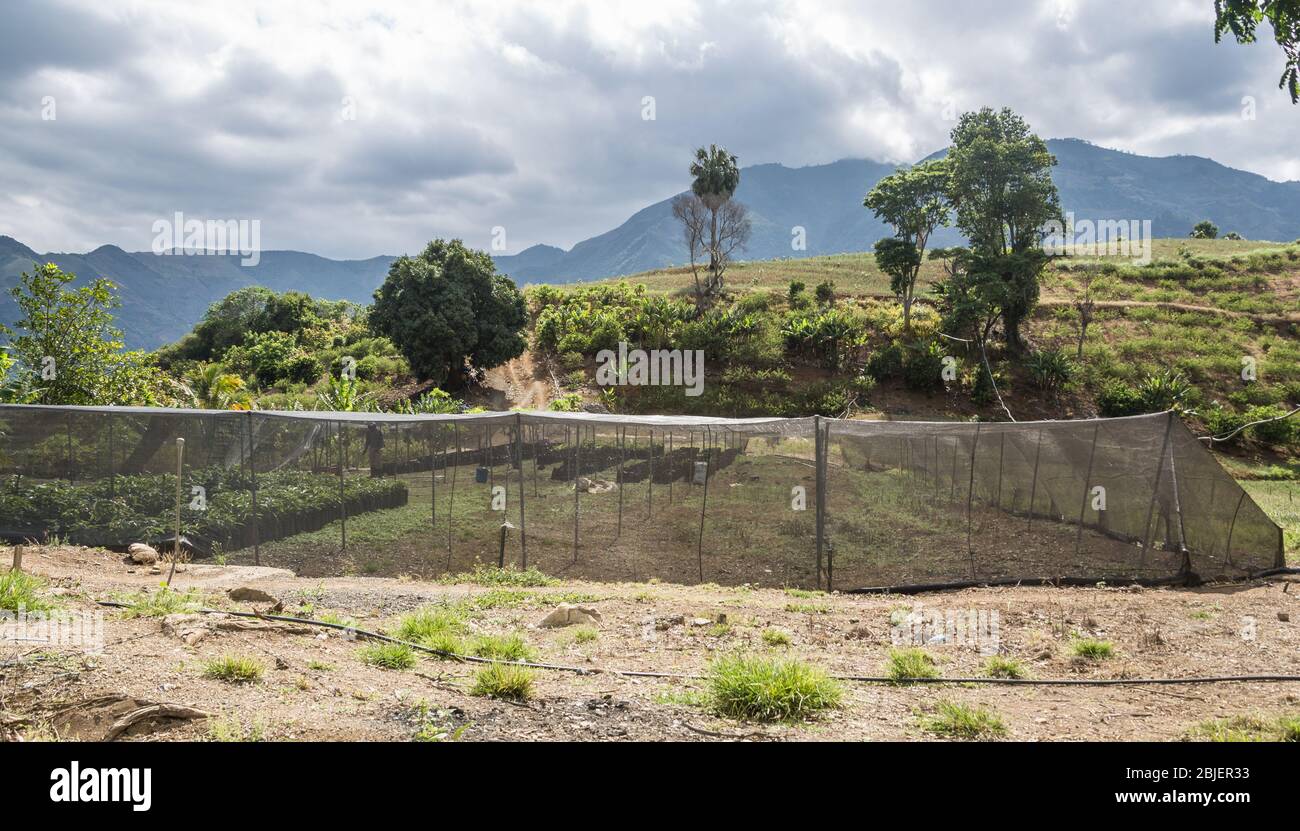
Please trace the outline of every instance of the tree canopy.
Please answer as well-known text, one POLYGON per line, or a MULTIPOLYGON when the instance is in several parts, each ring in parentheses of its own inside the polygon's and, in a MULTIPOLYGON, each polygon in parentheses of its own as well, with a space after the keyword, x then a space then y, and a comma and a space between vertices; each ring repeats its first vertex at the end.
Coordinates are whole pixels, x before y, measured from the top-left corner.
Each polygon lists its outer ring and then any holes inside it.
POLYGON ((369 316, 371 331, 389 338, 405 357, 416 375, 441 385, 448 382, 461 385, 470 369, 492 367, 521 355, 527 345, 522 333, 527 321, 524 299, 511 279, 498 273, 489 254, 467 248, 461 241, 435 239, 417 257, 403 256, 393 263, 383 284, 375 293, 369 316))
POLYGON ((946 195, 948 184, 948 167, 945 161, 935 160, 899 170, 881 179, 864 199, 864 206, 869 208, 882 220, 894 228, 896 236, 879 240, 875 245, 876 261, 881 270, 890 276, 891 290, 902 302, 905 328, 910 328, 910 315, 915 288, 927 242, 937 226, 948 224, 950 211, 946 195))
POLYGON ((1215 0, 1215 42, 1219 42, 1225 33, 1231 33, 1236 41, 1242 44, 1255 42, 1258 25, 1267 20, 1273 31, 1275 41, 1283 51, 1285 58, 1284 68, 1278 86, 1287 90, 1293 103, 1300 103, 1300 0, 1215 0))

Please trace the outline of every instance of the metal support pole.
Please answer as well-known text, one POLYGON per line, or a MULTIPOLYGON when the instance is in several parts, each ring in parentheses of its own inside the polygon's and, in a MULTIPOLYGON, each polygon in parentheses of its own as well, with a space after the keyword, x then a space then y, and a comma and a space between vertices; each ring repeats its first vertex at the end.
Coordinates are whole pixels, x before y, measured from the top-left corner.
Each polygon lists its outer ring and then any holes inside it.
POLYGON ((1237 517, 1247 494, 1243 488, 1232 517, 1227 538, 1225 553, 1226 560, 1230 566, 1235 566, 1232 556, 1231 543, 1237 517))
POLYGON ((1081 548, 1081 542, 1090 488, 1096 448, 1100 425, 1096 424, 1094 429, 1084 486, 1076 537, 1075 557, 1077 561, 1081 548))
MULTIPOLYGON (((704 582, 703 572, 702 545, 707 507, 708 484, 712 473, 712 451, 711 444, 706 459, 706 474, 702 496, 700 521, 698 534, 697 547, 698 579, 700 583, 704 582)), ((706 427, 706 434, 711 432, 706 427)), ((704 442, 702 437, 702 447, 704 442)))
POLYGON ((619 463, 617 476, 619 492, 618 501, 616 540, 621 537, 625 483, 624 469, 625 461, 625 443, 626 427, 621 425, 618 429, 619 455, 619 463))
POLYGON ((516 444, 519 469, 519 505, 521 552, 521 568, 527 569, 526 526, 525 498, 523 448, 523 431, 522 416, 516 412, 516 444))
POLYGON ((177 564, 180 560, 181 542, 181 527, 183 492, 183 462, 185 441, 184 437, 177 437, 176 442, 176 491, 175 528, 172 560, 168 576, 165 582, 169 586, 174 576, 177 564))
POLYGON ((1146 522, 1144 528, 1143 548, 1139 563, 1140 569, 1145 567, 1147 557, 1151 544, 1151 523, 1156 502, 1158 498, 1163 472, 1165 455, 1169 447, 1173 425, 1174 413, 1170 410, 1168 417, 1158 461, 1146 522))
POLYGON ((1038 477, 1043 430, 1039 428, 1036 440, 1036 448, 1028 507, 1027 534, 1032 528, 1032 521, 1034 513, 1034 503, 1036 496, 1036 485, 1038 477))
POLYGON ((453 421, 453 443, 455 447, 455 454, 453 460, 456 464, 451 465, 451 481, 448 489, 447 524, 447 563, 446 570, 450 571, 452 567, 453 551, 454 497, 455 484, 459 466, 460 452, 459 425, 453 421))
POLYGON ((581 458, 581 425, 578 425, 576 431, 577 441, 574 446, 574 527, 573 550, 573 563, 577 564, 579 551, 580 491, 579 485, 581 458))
POLYGON ((252 415, 251 410, 246 417, 249 454, 249 467, 252 489, 251 493, 252 499, 252 508, 254 520, 254 543, 255 565, 260 565, 260 512, 258 506, 258 490, 253 440, 252 415))
POLYGON ((973 521, 972 514, 975 473, 975 462, 979 438, 982 424, 977 421, 972 443, 969 464, 968 495, 966 510, 967 526, 967 541, 971 575, 972 580, 976 579, 976 565, 972 541, 972 527, 973 521))
POLYGON ((815 474, 814 479, 816 491, 814 495, 815 505, 815 544, 816 582, 820 585, 824 573, 823 552, 824 543, 823 536, 824 530, 823 521, 822 492, 823 460, 825 455, 824 440, 820 415, 814 415, 814 466, 815 474))
POLYGON ((347 512, 345 486, 344 454, 343 445, 345 435, 342 426, 342 422, 335 421, 335 428, 337 449, 336 464, 338 479, 338 489, 340 505, 341 540, 342 545, 341 551, 346 553, 346 518, 347 512))
POLYGON ((654 456, 654 432, 652 427, 648 432, 648 460, 647 517, 651 517, 653 512, 652 501, 653 494, 654 456))
POLYGON ((998 473, 996 489, 996 506, 999 511, 1001 508, 1002 486, 1003 475, 1005 444, 1006 433, 1001 431, 1000 436, 998 473))

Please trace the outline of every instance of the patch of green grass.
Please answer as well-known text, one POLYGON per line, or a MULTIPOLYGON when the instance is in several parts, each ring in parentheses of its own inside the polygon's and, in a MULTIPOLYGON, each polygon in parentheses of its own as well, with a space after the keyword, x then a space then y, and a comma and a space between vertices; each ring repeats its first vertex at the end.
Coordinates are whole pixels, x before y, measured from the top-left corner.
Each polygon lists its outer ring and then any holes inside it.
POLYGON ((497 588, 475 595, 469 600, 469 604, 478 609, 485 610, 500 608, 511 608, 524 605, 532 601, 536 595, 532 592, 508 588, 497 588))
POLYGON ((1108 659, 1114 656, 1114 647, 1109 641, 1087 638, 1077 638, 1070 643, 1070 653, 1079 658, 1095 661, 1108 659))
POLYGON ((1300 565, 1300 480, 1288 481, 1244 481, 1239 483, 1266 514, 1283 528, 1285 558, 1289 565, 1300 565))
POLYGON ((357 651, 358 656, 363 663, 385 669, 400 671, 412 668, 416 663, 416 657, 413 650, 405 644, 399 644, 382 642, 366 646, 357 651))
POLYGON ((208 678, 233 683, 252 683, 262 679, 266 667, 257 659, 249 656, 227 654, 215 659, 204 662, 203 667, 203 675, 208 678))
POLYGON ((791 636, 783 630, 773 628, 763 629, 761 637, 764 644, 771 647, 788 647, 792 644, 791 636))
POLYGON ((785 605, 784 610, 791 613, 816 614, 828 614, 831 610, 828 606, 817 604, 796 604, 792 603, 785 605))
POLYGON ((472 642, 470 648, 473 655, 480 657, 512 661, 532 661, 536 655, 519 633, 512 633, 508 635, 482 635, 475 638, 472 642))
POLYGON ((336 668, 332 664, 314 659, 312 659, 307 664, 308 668, 315 671, 332 671, 336 668))
POLYGON ((451 653, 463 654, 464 650, 463 635, 465 631, 465 620, 459 608, 441 605, 423 607, 402 618, 394 636, 402 640, 409 641, 433 649, 451 653))
POLYGON ((468 583, 483 586, 540 587, 557 585, 560 581, 541 572, 534 567, 522 570, 512 566, 501 568, 480 564, 470 572, 452 575, 442 578, 439 582, 450 584, 459 584, 468 583))
POLYGON ((44 580, 34 575, 19 571, 9 570, 0 575, 0 610, 15 612, 22 610, 29 612, 42 612, 51 610, 54 606, 39 595, 46 585, 44 580))
POLYGON ((698 690, 686 688, 688 689, 672 689, 659 692, 654 697, 655 702, 660 704, 682 706, 703 709, 707 709, 710 705, 711 699, 708 693, 698 690))
POLYGON ((786 588, 782 591, 789 596, 802 599, 808 599, 825 596, 827 592, 820 590, 810 590, 795 588, 786 588))
POLYGON ((136 593, 114 596, 115 600, 126 605, 121 612, 123 618, 154 617, 162 617, 172 614, 196 612, 201 606, 201 597, 197 589, 191 589, 184 592, 180 592, 164 585, 154 591, 142 590, 136 593))
POLYGON ((588 625, 578 625, 571 629, 570 634, 574 643, 581 644, 595 642, 599 637, 599 632, 594 626, 588 625))
POLYGON ((972 707, 949 701, 938 701, 934 713, 923 713, 919 718, 920 727, 927 732, 954 738, 969 739, 979 739, 1005 736, 1007 730, 1000 717, 991 710, 981 707, 972 707))
POLYGON ((521 701, 532 697, 534 673, 530 668, 513 664, 489 664, 480 669, 476 675, 474 684, 471 690, 471 695, 482 696, 521 701))
POLYGON ((1013 658, 1001 656, 992 656, 985 662, 984 673, 987 677, 1010 679, 1022 679, 1028 677, 1028 673, 1020 662, 1013 658))
POLYGON ((717 658, 708 667, 710 704, 715 713, 728 718, 753 721, 793 721, 807 718, 822 710, 839 706, 842 695, 841 686, 818 668, 799 661, 748 655, 733 655, 717 658))
POLYGON ((891 649, 884 672, 894 683, 904 683, 918 679, 937 678, 940 674, 933 657, 920 648, 891 649))
POLYGON ((1300 742, 1300 715, 1283 716, 1273 719, 1267 719, 1257 716, 1244 716, 1238 715, 1226 719, 1205 721, 1189 729, 1183 737, 1188 740, 1218 742, 1300 742))
POLYGON ((216 742, 228 743, 247 742, 258 742, 263 740, 265 733, 264 725, 256 720, 246 728, 236 715, 231 713, 221 715, 208 718, 207 733, 209 739, 216 742))

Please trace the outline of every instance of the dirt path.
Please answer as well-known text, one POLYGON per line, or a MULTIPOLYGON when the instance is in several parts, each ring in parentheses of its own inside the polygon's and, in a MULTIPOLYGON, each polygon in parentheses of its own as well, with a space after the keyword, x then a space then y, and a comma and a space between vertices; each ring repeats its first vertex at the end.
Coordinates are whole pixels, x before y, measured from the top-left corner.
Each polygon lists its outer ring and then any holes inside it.
MULTIPOLYGON (((201 566, 177 575, 178 588, 195 588, 209 607, 249 609, 228 599, 223 589, 249 584, 281 599, 285 614, 354 620, 359 628, 393 631, 402 615, 431 601, 461 604, 472 634, 519 634, 540 660, 593 669, 593 673, 537 672, 533 699, 516 705, 470 694, 477 667, 422 657, 409 671, 382 670, 360 660, 361 644, 335 632, 306 627, 215 628, 192 644, 157 618, 105 616, 103 652, 90 654, 80 647, 0 640, 0 732, 23 738, 100 739, 112 719, 99 711, 129 702, 163 702, 215 713, 216 719, 163 720, 134 727, 119 740, 203 739, 232 734, 247 739, 406 740, 436 735, 463 740, 809 740, 934 739, 919 726, 918 715, 945 700, 990 708, 1002 717, 1011 740, 1177 740, 1197 723, 1240 715, 1279 716, 1300 714, 1300 683, 1230 683, 1200 686, 1098 687, 895 686, 846 682, 841 707, 804 724, 750 725, 718 718, 698 701, 706 686, 698 680, 642 678, 600 673, 601 667, 701 674, 713 657, 739 650, 792 656, 839 674, 878 675, 888 656, 900 614, 911 612, 997 613, 999 650, 1037 678, 1179 677, 1215 674, 1300 673, 1300 595, 1281 581, 1184 589, 1143 590, 1135 587, 978 589, 913 597, 831 595, 766 589, 572 581, 543 588, 506 589, 381 578, 302 579, 278 570, 201 566), (568 629, 540 629, 537 624, 561 599, 596 608, 603 618, 584 640, 568 629), (205 663, 227 655, 252 657, 265 668, 261 680, 239 685, 204 677, 205 663), (1114 644, 1114 658, 1090 662, 1071 655, 1073 639, 1087 636, 1114 644), (764 632, 785 632, 789 645, 769 648, 764 632)), ((100 611, 94 602, 157 586, 158 577, 104 552, 66 547, 28 550, 26 568, 49 581, 45 594, 69 611, 100 611)), ((930 641, 926 647, 945 677, 980 676, 985 659, 974 645, 930 641)))
POLYGON ((533 353, 527 349, 521 356, 488 371, 485 378, 485 385, 501 392, 505 395, 509 407, 521 407, 530 409, 545 410, 551 399, 551 385, 543 368, 535 362, 533 353))

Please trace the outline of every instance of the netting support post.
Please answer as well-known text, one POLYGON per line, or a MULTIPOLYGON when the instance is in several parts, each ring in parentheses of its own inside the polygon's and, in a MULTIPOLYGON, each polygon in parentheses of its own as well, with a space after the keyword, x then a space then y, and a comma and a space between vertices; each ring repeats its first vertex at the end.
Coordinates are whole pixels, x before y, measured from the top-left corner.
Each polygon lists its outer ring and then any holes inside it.
POLYGON ((647 494, 647 517, 650 518, 653 514, 652 502, 653 498, 653 484, 654 466, 653 462, 654 450, 654 432, 652 426, 648 432, 648 472, 647 481, 648 485, 647 494))
POLYGON ((258 506, 258 490, 253 440, 252 411, 247 411, 245 419, 249 452, 249 468, 252 488, 251 496, 253 519, 255 565, 260 565, 260 512, 258 506))
POLYGON ((1140 558, 1139 569, 1145 568, 1147 558, 1151 545, 1151 524, 1154 513, 1155 504, 1159 496, 1159 490, 1162 479, 1165 455, 1168 450, 1173 426, 1174 413, 1170 410, 1168 417, 1159 455, 1155 477, 1144 530, 1142 554, 1140 558))
POLYGON ((336 438, 336 467, 338 479, 338 489, 340 504, 341 551, 346 553, 346 518, 347 512, 345 486, 345 470, 344 466, 345 456, 344 448, 345 434, 341 421, 334 422, 336 438))
POLYGON ((967 528, 967 542, 971 576, 972 580, 976 579, 976 566, 973 547, 972 534, 973 517, 972 516, 976 453, 982 424, 978 421, 975 426, 975 432, 973 437, 969 463, 968 496, 966 508, 967 528))
MULTIPOLYGON (((712 448, 710 431, 706 427, 706 434, 710 441, 708 450, 705 455, 706 473, 703 488, 700 520, 697 544, 698 582, 704 583, 702 552, 702 544, 704 532, 707 504, 708 484, 712 474, 712 448)), ((702 448, 704 445, 704 435, 702 435, 702 448)))
POLYGON ((526 517, 524 500, 525 496, 523 445, 523 431, 522 416, 516 412, 516 429, 515 433, 517 458, 519 467, 519 508, 521 551, 521 568, 527 570, 526 525, 526 517))
POLYGON ((616 540, 621 539, 625 482, 624 468, 625 464, 625 445, 626 427, 621 425, 618 429, 619 457, 619 464, 617 476, 619 491, 616 536, 616 540))
POLYGON ((831 591, 831 580, 828 570, 824 569, 824 520, 825 508, 826 440, 821 415, 814 415, 815 457, 815 543, 816 551, 817 583, 821 583, 822 573, 827 572, 827 590, 831 591))
POLYGON ((1081 543, 1084 526, 1095 456, 1095 452, 1099 434, 1100 424, 1096 424, 1094 428, 1087 470, 1085 477, 1083 492, 1076 536, 1075 557, 1076 563, 1081 550, 1081 543))
POLYGON ((1036 446, 1031 484, 1031 488, 1027 510, 1027 534, 1032 528, 1032 522, 1034 515, 1034 505, 1036 497, 1036 486, 1038 477, 1042 443, 1043 429, 1039 428, 1036 439, 1036 446))
POLYGON ((580 422, 575 429, 576 441, 574 445, 574 471, 573 475, 574 491, 574 523, 573 546, 573 563, 577 564, 579 555, 580 491, 580 473, 581 457, 582 427, 580 422))

